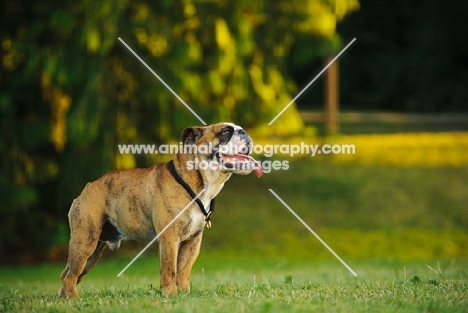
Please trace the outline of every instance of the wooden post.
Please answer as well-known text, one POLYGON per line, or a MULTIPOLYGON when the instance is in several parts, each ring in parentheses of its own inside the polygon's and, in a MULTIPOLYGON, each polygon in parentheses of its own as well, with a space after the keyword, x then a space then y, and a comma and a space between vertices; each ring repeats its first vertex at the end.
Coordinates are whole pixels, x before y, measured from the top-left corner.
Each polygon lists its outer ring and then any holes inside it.
MULTIPOLYGON (((324 92, 325 104, 325 131, 327 135, 331 135, 339 133, 339 68, 338 59, 330 66, 325 73, 325 88, 324 92)), ((332 56, 325 57, 325 66, 331 62, 333 58, 332 56)))

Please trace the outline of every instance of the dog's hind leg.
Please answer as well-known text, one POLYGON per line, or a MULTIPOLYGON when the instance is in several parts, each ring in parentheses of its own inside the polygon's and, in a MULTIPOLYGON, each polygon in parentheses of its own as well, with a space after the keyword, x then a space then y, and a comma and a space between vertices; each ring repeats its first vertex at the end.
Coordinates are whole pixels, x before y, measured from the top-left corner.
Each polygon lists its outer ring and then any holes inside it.
POLYGON ((63 286, 59 294, 60 297, 69 297, 78 298, 78 294, 76 286, 79 281, 95 264, 99 258, 105 245, 98 245, 103 221, 97 214, 93 215, 84 213, 77 204, 74 203, 69 214, 70 218, 71 236, 69 246, 68 262, 66 267, 61 276, 63 286))
MULTIPOLYGON (((84 268, 82 272, 78 277, 76 284, 77 284, 82 280, 83 276, 87 274, 95 265, 101 257, 106 245, 104 242, 99 242, 97 247, 93 254, 89 257, 84 268)), ((64 281, 64 279, 68 274, 69 276, 69 266, 68 263, 64 271, 62 272, 61 277, 62 281, 64 281)), ((65 294, 65 290, 66 289, 62 288, 59 294, 60 297, 67 297, 67 294, 65 294)), ((70 296, 74 297, 73 295, 70 296)))
POLYGON ((59 293, 60 297, 69 297, 78 298, 78 293, 76 287, 79 281, 82 277, 89 259, 93 253, 90 249, 86 248, 85 250, 76 250, 73 245, 71 240, 68 261, 67 265, 64 271, 62 272, 61 277, 63 287, 59 293))
POLYGON ((82 280, 83 276, 87 274, 95 265, 101 257, 104 250, 107 245, 105 242, 99 241, 98 245, 93 253, 88 259, 84 268, 82 272, 79 276, 77 282, 77 284, 82 280))

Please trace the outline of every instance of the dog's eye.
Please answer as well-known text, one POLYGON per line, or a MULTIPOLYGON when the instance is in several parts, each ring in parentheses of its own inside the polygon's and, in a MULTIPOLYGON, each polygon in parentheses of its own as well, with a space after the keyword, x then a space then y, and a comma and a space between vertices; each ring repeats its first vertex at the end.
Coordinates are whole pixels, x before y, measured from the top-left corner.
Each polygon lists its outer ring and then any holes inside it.
POLYGON ((233 131, 229 128, 222 130, 220 134, 220 136, 226 137, 230 135, 232 132, 233 131))

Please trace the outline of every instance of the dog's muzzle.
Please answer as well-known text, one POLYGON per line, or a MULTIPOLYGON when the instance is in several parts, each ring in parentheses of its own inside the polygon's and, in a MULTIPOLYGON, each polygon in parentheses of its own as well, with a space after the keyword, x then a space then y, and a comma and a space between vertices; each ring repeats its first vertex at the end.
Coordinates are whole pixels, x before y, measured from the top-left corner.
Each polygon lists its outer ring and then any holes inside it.
POLYGON ((247 174, 254 171, 258 178, 263 175, 263 170, 260 163, 250 156, 253 144, 249 135, 242 129, 236 129, 233 133, 229 141, 227 143, 219 145, 218 155, 218 159, 225 168, 239 174, 247 174))

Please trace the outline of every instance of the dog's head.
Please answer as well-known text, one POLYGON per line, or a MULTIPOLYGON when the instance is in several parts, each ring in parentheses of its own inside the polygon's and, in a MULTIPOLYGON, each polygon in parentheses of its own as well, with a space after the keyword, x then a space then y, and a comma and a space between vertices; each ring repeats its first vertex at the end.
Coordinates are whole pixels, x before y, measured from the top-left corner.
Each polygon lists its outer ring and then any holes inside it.
POLYGON ((195 154, 197 157, 201 168, 209 166, 213 170, 218 169, 224 172, 230 172, 238 174, 248 174, 253 170, 259 178, 263 173, 261 165, 254 159, 250 155, 252 148, 252 141, 248 134, 241 127, 231 123, 219 123, 202 127, 190 127, 183 130, 182 137, 182 141, 184 145, 184 151, 195 154))

